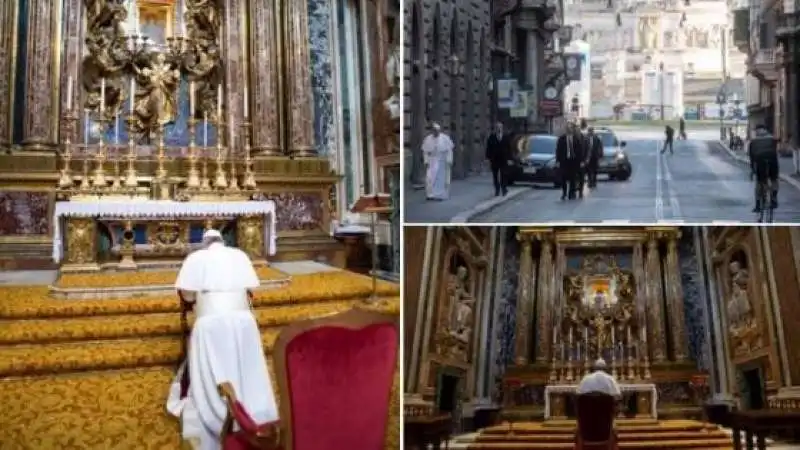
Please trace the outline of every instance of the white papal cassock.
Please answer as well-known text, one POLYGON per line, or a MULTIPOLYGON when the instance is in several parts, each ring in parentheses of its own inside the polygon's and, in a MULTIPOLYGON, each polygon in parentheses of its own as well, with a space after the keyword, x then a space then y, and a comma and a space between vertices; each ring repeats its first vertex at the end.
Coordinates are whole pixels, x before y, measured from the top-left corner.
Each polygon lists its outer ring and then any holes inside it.
POLYGON ((258 277, 248 256, 243 251, 213 242, 208 248, 196 251, 186 258, 176 281, 176 289, 196 292, 196 318, 188 345, 188 360, 190 383, 186 398, 180 398, 180 381, 185 365, 181 368, 170 389, 167 410, 182 421, 182 437, 193 443, 195 448, 209 450, 221 448, 219 437, 226 414, 226 406, 218 391, 218 385, 226 381, 231 383, 239 399, 257 423, 277 420, 278 412, 257 324, 246 291, 259 286, 258 277))
POLYGON ((592 392, 598 392, 617 397, 621 396, 621 391, 617 382, 614 377, 601 370, 598 370, 585 376, 584 376, 578 387, 577 392, 578 394, 582 394, 592 392))

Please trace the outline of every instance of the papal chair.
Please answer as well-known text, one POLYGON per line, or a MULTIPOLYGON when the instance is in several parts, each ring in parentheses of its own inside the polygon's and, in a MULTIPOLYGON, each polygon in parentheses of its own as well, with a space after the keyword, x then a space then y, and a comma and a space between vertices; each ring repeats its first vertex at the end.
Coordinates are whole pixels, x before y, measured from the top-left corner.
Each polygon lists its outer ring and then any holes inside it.
POLYGON ((381 450, 385 448, 386 434, 392 407, 391 395, 399 356, 399 329, 397 316, 354 309, 340 314, 293 324, 282 330, 274 346, 273 354, 279 393, 279 405, 282 433, 281 439, 284 450, 381 450))
MULTIPOLYGON (((260 424, 255 422, 237 397, 232 386, 228 381, 219 385, 219 391, 226 403, 228 412, 221 434, 222 450, 281 450, 280 437, 280 422, 278 421, 260 424)), ((266 390, 272 387, 265 387, 266 390)))
POLYGON ((597 392, 590 392, 577 396, 576 406, 577 410, 577 429, 575 439, 575 450, 618 450, 617 438, 614 428, 614 423, 616 404, 616 398, 608 394, 597 392))

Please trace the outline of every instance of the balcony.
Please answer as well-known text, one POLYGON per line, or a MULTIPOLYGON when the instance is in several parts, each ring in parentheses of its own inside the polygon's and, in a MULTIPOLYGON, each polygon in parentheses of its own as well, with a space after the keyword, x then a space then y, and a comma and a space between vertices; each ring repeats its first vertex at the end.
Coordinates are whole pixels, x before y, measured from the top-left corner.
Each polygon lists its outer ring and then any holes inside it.
POLYGON ((749 49, 750 37, 750 12, 749 8, 736 9, 733 13, 734 17, 734 28, 733 36, 734 44, 738 50, 744 53, 747 53, 749 49))
POLYGON ((753 75, 763 81, 772 82, 777 81, 779 74, 779 67, 776 55, 776 49, 774 48, 757 49, 755 53, 751 58, 750 71, 753 75))

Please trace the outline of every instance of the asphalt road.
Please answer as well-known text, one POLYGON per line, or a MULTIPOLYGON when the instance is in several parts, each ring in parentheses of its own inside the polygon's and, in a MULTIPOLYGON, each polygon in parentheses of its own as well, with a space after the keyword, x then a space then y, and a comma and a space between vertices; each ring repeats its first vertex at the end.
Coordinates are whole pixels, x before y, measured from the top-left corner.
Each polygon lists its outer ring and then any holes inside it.
MULTIPOLYGON (((471 219, 471 223, 540 223, 544 222, 595 223, 601 222, 670 223, 755 222, 758 218, 751 211, 753 207, 754 187, 749 178, 749 168, 734 159, 713 140, 718 140, 718 130, 705 130, 689 131, 689 141, 676 141, 674 154, 660 154, 662 130, 622 127, 615 130, 622 140, 627 141, 627 151, 634 167, 632 178, 624 182, 601 180, 595 190, 586 190, 583 200, 560 201, 560 191, 549 187, 535 188, 471 219)), ((779 193, 779 207, 774 214, 774 223, 789 223, 800 222, 800 190, 782 181, 779 193)), ((780 164, 791 164, 790 160, 782 159, 780 164)))

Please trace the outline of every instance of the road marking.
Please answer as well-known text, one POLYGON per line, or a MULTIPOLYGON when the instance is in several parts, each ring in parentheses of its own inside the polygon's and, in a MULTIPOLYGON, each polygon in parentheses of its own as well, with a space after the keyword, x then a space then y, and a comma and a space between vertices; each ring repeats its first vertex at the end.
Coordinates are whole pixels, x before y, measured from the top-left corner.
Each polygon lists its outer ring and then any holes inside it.
POLYGON ((668 183, 668 193, 670 205, 672 212, 672 217, 682 217, 681 208, 678 200, 677 195, 672 183, 673 179, 669 165, 669 163, 665 161, 664 165, 665 175, 666 173, 665 179, 668 183))
POLYGON ((659 142, 657 140, 655 143, 656 157, 657 158, 656 165, 656 183, 655 206, 655 216, 656 222, 660 222, 663 218, 662 179, 662 164, 659 146, 659 142))

